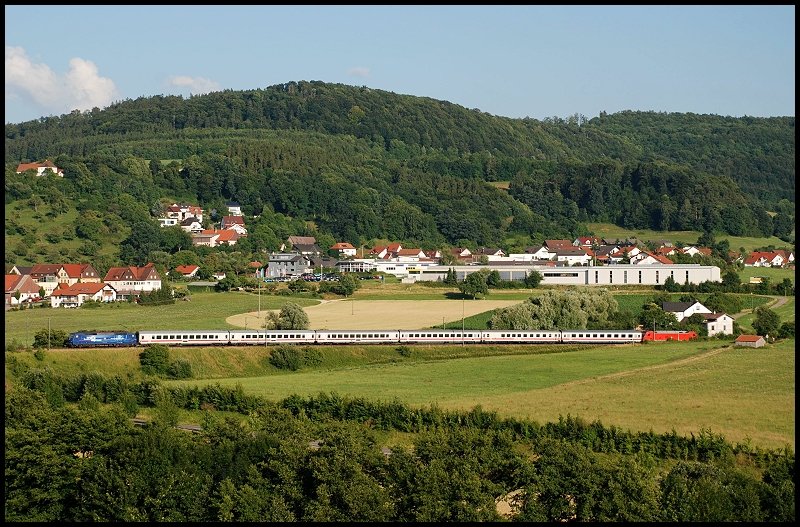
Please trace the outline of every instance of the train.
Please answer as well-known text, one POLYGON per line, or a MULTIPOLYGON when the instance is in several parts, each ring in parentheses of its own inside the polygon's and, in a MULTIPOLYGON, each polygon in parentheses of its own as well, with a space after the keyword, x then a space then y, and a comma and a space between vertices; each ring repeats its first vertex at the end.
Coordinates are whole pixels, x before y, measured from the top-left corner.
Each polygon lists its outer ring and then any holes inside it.
POLYGON ((698 337, 694 331, 655 331, 602 329, 598 330, 485 330, 431 329, 409 330, 340 330, 143 330, 136 332, 111 331, 79 332, 70 334, 68 341, 69 347, 128 347, 161 344, 172 346, 215 346, 301 344, 492 344, 625 344, 669 340, 688 340, 698 337))

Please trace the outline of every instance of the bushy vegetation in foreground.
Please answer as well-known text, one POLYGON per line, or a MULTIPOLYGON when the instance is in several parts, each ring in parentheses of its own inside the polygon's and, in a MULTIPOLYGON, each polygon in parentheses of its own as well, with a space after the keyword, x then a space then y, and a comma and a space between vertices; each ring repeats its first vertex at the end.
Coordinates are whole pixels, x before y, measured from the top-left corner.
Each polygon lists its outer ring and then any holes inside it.
POLYGON ((152 380, 133 385, 96 378, 72 382, 72 390, 63 391, 43 373, 6 394, 5 521, 494 521, 503 519, 495 503, 512 493, 510 520, 524 521, 794 521, 795 475, 793 452, 736 448, 708 430, 686 439, 673 434, 631 433, 568 417, 547 425, 503 418, 477 407, 467 412, 442 411, 435 407, 413 410, 397 402, 378 403, 326 394, 305 398, 296 395, 275 403, 217 386, 169 389, 152 380), (202 430, 193 434, 174 428, 178 408, 193 407, 205 409, 202 430), (381 444, 382 431, 405 432, 413 437, 411 446, 381 444), (129 421, 139 406, 153 407, 154 421, 140 429, 129 421), (220 417, 219 410, 241 413, 248 417, 220 417), (78 400, 78 405, 64 404, 64 397, 78 400))

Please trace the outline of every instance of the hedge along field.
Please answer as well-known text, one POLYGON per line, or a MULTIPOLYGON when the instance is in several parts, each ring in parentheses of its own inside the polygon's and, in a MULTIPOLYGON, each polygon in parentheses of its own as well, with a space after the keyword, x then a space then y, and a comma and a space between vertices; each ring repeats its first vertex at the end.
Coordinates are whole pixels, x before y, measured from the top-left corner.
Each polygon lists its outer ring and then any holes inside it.
MULTIPOLYGON (((747 443, 764 448, 794 448, 794 339, 757 349, 731 347, 730 342, 713 340, 691 343, 659 343, 619 346, 599 346, 567 353, 456 358, 438 360, 406 361, 400 358, 388 363, 357 366, 352 365, 326 370, 303 371, 256 377, 182 381, 168 381, 169 385, 201 385, 218 383, 230 387, 241 385, 246 392, 278 401, 292 394, 313 395, 322 392, 387 401, 397 399, 412 406, 428 406, 434 404, 447 409, 469 409, 479 405, 500 415, 534 420, 540 423, 556 421, 567 414, 635 431, 697 435, 706 428, 734 443, 747 443)), ((411 345, 412 357, 418 348, 411 345)))

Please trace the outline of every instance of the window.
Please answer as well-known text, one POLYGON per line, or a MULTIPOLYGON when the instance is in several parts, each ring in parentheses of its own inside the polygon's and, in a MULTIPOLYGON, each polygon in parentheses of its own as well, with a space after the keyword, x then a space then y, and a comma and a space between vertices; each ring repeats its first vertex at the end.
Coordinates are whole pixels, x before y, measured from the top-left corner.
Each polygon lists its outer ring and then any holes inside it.
POLYGON ((655 283, 658 284, 659 282, 659 272, 660 271, 656 270, 655 275, 655 283))
POLYGON ((628 282, 628 272, 626 269, 624 272, 624 284, 627 284, 628 282))
POLYGON ((638 283, 641 284, 642 282, 642 271, 638 271, 638 283))
POLYGON ((609 283, 612 284, 613 284, 613 271, 609 271, 609 283))
POLYGON ((599 283, 599 271, 595 270, 595 282, 596 284, 599 283))

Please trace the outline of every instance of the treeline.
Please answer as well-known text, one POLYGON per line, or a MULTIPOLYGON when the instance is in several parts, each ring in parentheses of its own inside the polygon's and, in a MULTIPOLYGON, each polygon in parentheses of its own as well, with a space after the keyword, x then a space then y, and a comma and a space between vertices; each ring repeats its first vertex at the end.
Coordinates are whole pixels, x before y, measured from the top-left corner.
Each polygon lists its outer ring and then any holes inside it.
POLYGON ((85 373, 67 379, 42 370, 17 371, 21 384, 6 393, 5 521, 502 521, 496 502, 507 499, 512 521, 794 521, 795 511, 794 453, 731 445, 708 429, 684 438, 675 434, 633 433, 568 416, 547 424, 501 418, 478 407, 468 411, 444 411, 436 407, 412 409, 397 402, 375 402, 329 394, 308 397, 292 396, 277 403, 245 395, 240 387, 228 389, 219 386, 167 388, 151 378, 137 383, 85 373), (174 428, 180 408, 205 410, 201 430, 192 434, 174 428), (380 447, 378 431, 412 433, 410 446, 380 447), (139 429, 130 422, 140 406, 152 408, 153 422, 139 429), (221 417, 215 410, 243 413, 241 418, 221 417))

